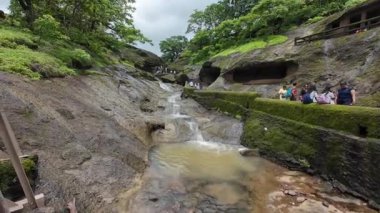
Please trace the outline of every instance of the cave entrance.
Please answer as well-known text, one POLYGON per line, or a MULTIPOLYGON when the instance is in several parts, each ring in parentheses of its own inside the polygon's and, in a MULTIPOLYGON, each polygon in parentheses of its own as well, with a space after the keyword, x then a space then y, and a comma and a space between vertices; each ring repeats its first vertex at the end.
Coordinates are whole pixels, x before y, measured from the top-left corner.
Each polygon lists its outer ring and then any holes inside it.
POLYGON ((297 71, 298 67, 297 63, 291 62, 267 62, 269 63, 250 64, 236 69, 232 71, 232 76, 230 76, 230 80, 234 82, 246 84, 274 84, 281 83, 286 76, 293 73, 293 72, 297 71))
POLYGON ((205 62, 207 63, 204 63, 201 70, 200 71, 199 75, 199 79, 203 87, 204 86, 208 86, 215 82, 220 75, 221 73, 221 69, 217 67, 211 66, 213 65, 209 62, 205 62))

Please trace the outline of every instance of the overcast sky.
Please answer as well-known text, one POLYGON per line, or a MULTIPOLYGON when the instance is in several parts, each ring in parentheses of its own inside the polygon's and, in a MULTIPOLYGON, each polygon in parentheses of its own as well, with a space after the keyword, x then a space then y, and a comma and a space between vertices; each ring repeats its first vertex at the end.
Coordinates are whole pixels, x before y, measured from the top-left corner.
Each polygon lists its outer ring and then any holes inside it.
POLYGON ((2 10, 6 12, 9 10, 7 9, 9 5, 9 0, 0 0, 0 10, 2 10))
POLYGON ((160 55, 159 44, 160 41, 174 35, 185 35, 187 27, 187 22, 188 18, 195 9, 204 9, 208 5, 218 1, 216 0, 136 0, 136 10, 134 16, 135 26, 142 31, 144 35, 153 41, 154 46, 147 44, 139 44, 137 46, 160 55))
MULTIPOLYGON (((154 46, 147 44, 137 44, 138 47, 151 51, 157 54, 160 54, 159 46, 159 42, 164 39, 174 35, 184 35, 187 27, 187 20, 194 9, 203 9, 209 4, 219 1, 217 0, 136 0, 134 17, 135 25, 137 28, 141 30, 144 35, 153 41, 154 46)), ((9 0, 0 0, 0 10, 4 10, 6 11, 9 4, 9 0)))

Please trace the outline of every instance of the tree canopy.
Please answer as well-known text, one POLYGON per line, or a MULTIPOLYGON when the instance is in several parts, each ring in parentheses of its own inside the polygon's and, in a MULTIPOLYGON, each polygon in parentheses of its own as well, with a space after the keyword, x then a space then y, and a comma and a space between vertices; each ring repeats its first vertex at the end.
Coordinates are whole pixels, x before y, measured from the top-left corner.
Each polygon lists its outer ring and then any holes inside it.
POLYGON ((192 32, 196 34, 190 41, 185 55, 191 57, 194 63, 207 59, 207 58, 233 46, 246 43, 258 38, 265 38, 269 36, 284 33, 292 27, 307 22, 311 22, 319 20, 323 17, 355 5, 365 0, 220 0, 220 1, 207 7, 204 11, 195 10, 189 18, 187 32, 192 32))
POLYGON ((41 28, 36 27, 36 21, 41 25, 42 21, 57 22, 55 26, 59 26, 56 30, 65 35, 73 41, 95 49, 100 46, 107 46, 111 48, 116 44, 125 43, 133 43, 137 41, 144 42, 150 41, 144 37, 139 30, 134 27, 131 13, 135 10, 132 6, 134 0, 43 0, 11 0, 10 9, 12 19, 18 20, 24 26, 41 33, 41 28))
POLYGON ((171 37, 166 39, 160 42, 159 47, 160 45, 160 49, 163 54, 162 57, 165 61, 170 62, 172 62, 180 56, 180 55, 187 46, 188 42, 188 39, 184 36, 173 36, 171 37))

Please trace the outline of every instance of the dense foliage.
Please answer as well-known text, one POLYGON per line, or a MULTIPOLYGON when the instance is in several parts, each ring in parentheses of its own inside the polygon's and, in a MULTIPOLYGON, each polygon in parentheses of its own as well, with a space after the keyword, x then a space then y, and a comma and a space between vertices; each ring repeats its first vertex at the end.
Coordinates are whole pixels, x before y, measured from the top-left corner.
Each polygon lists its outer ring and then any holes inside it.
POLYGON ((203 11, 194 11, 190 17, 188 23, 188 32, 195 32, 194 38, 190 41, 187 49, 184 54, 187 57, 191 57, 193 62, 199 62, 219 53, 231 47, 250 42, 254 39, 265 39, 271 35, 276 35, 284 33, 292 27, 307 22, 315 22, 322 19, 323 17, 342 10, 347 7, 353 6, 365 0, 240 0, 230 1, 222 0, 217 3, 210 5, 203 11))
POLYGON ((20 74, 33 79, 39 79, 49 77, 62 77, 70 75, 96 73, 88 69, 93 67, 116 63, 130 63, 130 59, 134 60, 135 54, 129 55, 123 53, 130 50, 130 44, 138 41, 143 42, 149 41, 134 27, 131 14, 133 10, 132 4, 135 0, 99 0, 95 1, 89 0, 10 0, 9 15, 0 19, 0 71, 20 74))
POLYGON ((188 39, 184 36, 173 36, 164 40, 159 43, 160 49, 163 54, 162 56, 163 60, 167 61, 168 62, 172 62, 180 56, 181 52, 186 48, 188 41, 188 39))
POLYGON ((113 49, 119 45, 128 44, 138 41, 145 42, 149 41, 134 27, 131 14, 133 10, 132 4, 135 0, 101 0, 97 1, 87 0, 11 0, 10 5, 11 17, 14 23, 20 23, 21 26, 27 27, 42 37, 47 38, 55 38, 64 36, 77 43, 84 45, 94 51, 101 52, 105 48, 113 49))

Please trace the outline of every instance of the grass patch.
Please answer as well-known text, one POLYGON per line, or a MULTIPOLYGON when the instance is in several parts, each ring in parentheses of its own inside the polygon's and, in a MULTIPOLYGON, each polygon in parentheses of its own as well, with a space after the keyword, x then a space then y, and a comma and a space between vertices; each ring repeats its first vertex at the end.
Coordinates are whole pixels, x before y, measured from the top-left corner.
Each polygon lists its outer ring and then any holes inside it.
POLYGON ((261 49, 270 46, 280 44, 288 40, 288 36, 278 35, 273 35, 260 39, 256 39, 248 43, 239 46, 235 46, 218 53, 214 56, 212 58, 220 56, 226 56, 230 55, 234 53, 243 53, 251 51, 257 49, 261 49))
POLYGON ((32 49, 37 49, 38 45, 36 44, 37 38, 31 34, 26 32, 27 31, 9 29, 4 27, 0 27, 0 47, 15 48, 20 45, 25 46, 32 49))
POLYGON ((25 47, 19 47, 15 49, 7 48, 0 48, 0 70, 6 72, 13 73, 17 73, 29 77, 29 78, 37 80, 43 77, 63 77, 67 75, 74 75, 75 71, 65 66, 65 64, 60 60, 49 55, 45 53, 34 51, 25 47))

